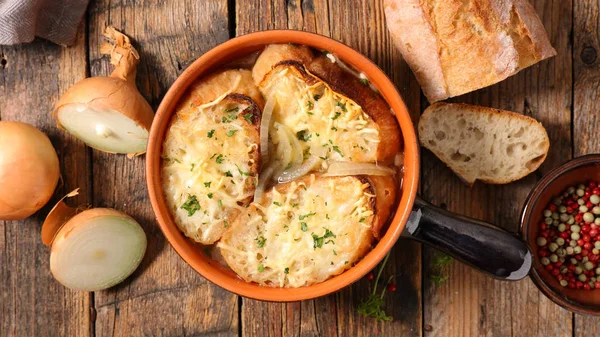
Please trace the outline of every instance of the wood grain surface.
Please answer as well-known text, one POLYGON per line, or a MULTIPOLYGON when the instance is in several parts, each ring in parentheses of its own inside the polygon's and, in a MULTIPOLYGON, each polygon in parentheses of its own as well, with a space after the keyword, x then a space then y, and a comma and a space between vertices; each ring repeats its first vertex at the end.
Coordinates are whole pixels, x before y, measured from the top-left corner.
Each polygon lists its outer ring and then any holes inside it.
MULTIPOLYGON (((574 86, 573 135, 573 157, 594 153, 600 153, 600 138, 598 138, 598 130, 600 130, 600 117, 598 113, 600 109, 600 60, 598 60, 598 51, 600 51, 600 19, 599 14, 600 4, 596 1, 574 1, 573 26, 573 38, 574 42, 573 51, 574 86)), ((579 337, 600 336, 600 319, 581 315, 574 315, 574 335, 579 337)))
MULTIPOLYGON (((421 298, 420 245, 414 242, 401 241, 393 250, 393 255, 384 272, 384 278, 395 275, 395 282, 399 284, 399 291, 387 295, 386 307, 395 320, 390 323, 379 323, 361 316, 357 312, 357 306, 368 297, 372 281, 363 280, 334 294, 311 301, 290 304, 268 303, 243 298, 242 310, 242 331, 245 336, 370 336, 420 336, 422 315, 421 298), (266 323, 262 317, 270 317, 266 323)), ((319 33, 343 42, 369 57, 387 72, 401 90, 406 102, 417 120, 420 101, 420 92, 411 72, 391 44, 384 22, 383 7, 381 1, 346 1, 342 7, 338 1, 286 1, 272 1, 237 0, 236 5, 236 35, 267 29, 299 29, 319 33), (256 15, 246 15, 248 10, 256 15)))
MULTIPOLYGON (((570 37, 572 12, 572 2, 561 0, 546 1, 540 0, 533 3, 548 32, 552 44, 558 52, 557 56, 525 70, 496 85, 451 100, 516 111, 540 120, 549 132, 551 150, 547 159, 538 171, 517 182, 505 185, 489 185, 477 183, 471 188, 465 185, 429 151, 423 151, 422 179, 423 197, 438 205, 442 205, 455 212, 490 222, 511 231, 517 231, 523 202, 536 181, 543 174, 571 157, 572 57, 572 50, 570 37)), ((572 336, 572 314, 558 307, 540 293, 529 279, 511 283, 496 281, 458 262, 453 263, 448 270, 449 279, 438 287, 431 280, 431 258, 432 250, 428 248, 425 253, 424 274, 424 318, 425 335, 438 337, 459 336, 572 336)))
POLYGON ((41 243, 40 229, 45 215, 59 197, 80 186, 82 193, 68 202, 73 205, 89 203, 91 194, 90 173, 90 150, 81 142, 56 128, 50 114, 61 93, 86 76, 85 38, 82 30, 74 47, 67 49, 38 40, 26 45, 12 46, 0 46, 0 119, 25 122, 36 126, 48 135, 58 154, 62 179, 53 199, 40 211, 24 221, 0 221, 0 336, 91 336, 93 327, 91 320, 91 293, 69 291, 54 280, 49 269, 49 248, 41 243))
MULTIPOLYGON (((143 156, 132 159, 91 150, 65 132, 58 130, 49 115, 54 103, 68 87, 86 76, 103 76, 111 73, 108 58, 99 53, 102 29, 109 23, 131 36, 141 55, 136 84, 155 109, 171 84, 188 65, 212 47, 234 36, 267 29, 296 29, 319 33, 343 42, 369 57, 389 75, 403 96, 415 122, 427 104, 414 77, 391 42, 385 24, 382 0, 204 0, 200 1, 122 0, 92 0, 75 46, 63 48, 41 40, 18 46, 0 46, 0 119, 29 122, 48 134, 59 155, 63 180, 50 204, 77 186, 83 193, 68 202, 73 205, 89 204, 98 207, 112 207, 128 213, 141 223, 148 238, 148 250, 140 268, 125 282, 109 290, 92 293, 71 292, 53 280, 49 270, 49 249, 41 243, 39 231, 50 205, 25 221, 0 222, 0 336, 431 336, 441 337, 510 336, 600 336, 600 319, 570 314, 543 296, 529 279, 512 283, 495 281, 455 261, 442 272, 449 279, 439 285, 431 279, 441 272, 434 267, 437 251, 406 240, 398 241, 383 275, 394 277, 398 290, 386 296, 385 308, 395 321, 383 324, 357 315, 357 305, 369 295, 372 284, 366 278, 332 295, 310 301, 282 304, 243 299, 214 285, 195 273, 172 249, 158 228, 147 196, 143 156)), ((452 100, 517 111, 540 120, 550 133, 551 151, 545 163, 535 173, 515 183, 499 186, 477 183, 470 189, 428 151, 422 151, 421 196, 437 205, 517 231, 522 204, 531 187, 545 173, 571 157, 599 151, 600 109, 599 12, 600 0, 531 0, 546 28, 558 55, 493 86, 452 100)))

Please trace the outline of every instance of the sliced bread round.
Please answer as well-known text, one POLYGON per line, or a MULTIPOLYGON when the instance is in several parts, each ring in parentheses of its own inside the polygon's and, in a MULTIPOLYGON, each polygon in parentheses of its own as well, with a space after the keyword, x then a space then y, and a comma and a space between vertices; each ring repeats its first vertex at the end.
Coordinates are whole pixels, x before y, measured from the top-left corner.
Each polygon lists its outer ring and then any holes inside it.
POLYGON ((418 131, 421 144, 431 151, 468 184, 472 184, 477 180, 492 184, 505 184, 519 179, 536 170, 546 158, 549 147, 549 139, 546 131, 542 125, 534 119, 514 112, 464 104, 436 103, 426 109, 419 120, 418 131))

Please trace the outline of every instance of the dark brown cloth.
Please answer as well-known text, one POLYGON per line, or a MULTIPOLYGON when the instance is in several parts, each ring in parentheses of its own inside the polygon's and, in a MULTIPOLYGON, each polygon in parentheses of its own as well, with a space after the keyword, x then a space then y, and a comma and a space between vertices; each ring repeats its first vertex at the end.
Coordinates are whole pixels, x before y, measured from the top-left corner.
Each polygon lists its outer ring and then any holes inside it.
POLYGON ((0 45, 9 45, 30 42, 37 36, 61 45, 67 46, 74 43, 79 25, 88 4, 88 0, 0 0, 0 45))

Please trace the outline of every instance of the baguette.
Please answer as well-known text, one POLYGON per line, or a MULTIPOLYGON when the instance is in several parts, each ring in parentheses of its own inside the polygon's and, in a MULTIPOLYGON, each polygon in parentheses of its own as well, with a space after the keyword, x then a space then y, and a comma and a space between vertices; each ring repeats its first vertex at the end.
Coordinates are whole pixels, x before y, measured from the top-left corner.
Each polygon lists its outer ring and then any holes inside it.
POLYGON ((183 99, 168 129, 163 146, 162 183, 167 204, 175 223, 184 234, 197 242, 204 244, 211 244, 218 240, 244 208, 252 199, 257 181, 260 157, 260 141, 259 132, 262 98, 253 83, 249 70, 228 70, 213 75, 194 84, 183 99))
POLYGON ((497 83, 525 68, 556 54, 534 9, 527 0, 475 0, 468 2, 457 0, 384 0, 384 8, 388 27, 394 43, 415 74, 429 102, 433 102, 460 95, 497 83))
MULTIPOLYGON (((288 134, 299 135, 299 141, 292 139, 291 144, 298 143, 299 151, 292 151, 286 146, 277 145, 274 150, 276 158, 286 158, 291 152, 293 157, 299 157, 291 165, 296 166, 311 155, 319 157, 324 160, 341 161, 391 163, 402 145, 400 132, 396 119, 383 99, 355 76, 334 63, 329 58, 306 47, 287 44, 268 45, 258 58, 253 69, 253 79, 267 100, 271 99, 276 102, 273 114, 274 127, 269 133, 278 139, 272 139, 275 144, 283 144, 277 133, 283 127, 288 134)), ((281 162, 282 167, 289 166, 289 162, 281 162)))
POLYGON ((541 124, 532 118, 508 111, 463 104, 435 103, 426 109, 419 121, 418 131, 421 144, 431 151, 468 184, 472 184, 477 180, 492 184, 505 184, 519 179, 536 170, 545 160, 549 147, 549 140, 546 131, 541 124))
POLYGON ((312 174, 300 179, 277 185, 267 192, 262 199, 251 204, 249 208, 239 216, 217 245, 228 265, 246 281, 266 286, 285 287, 299 287, 321 282, 348 269, 370 250, 372 243, 388 218, 395 199, 396 183, 392 177, 371 177, 359 176, 323 177, 312 174))

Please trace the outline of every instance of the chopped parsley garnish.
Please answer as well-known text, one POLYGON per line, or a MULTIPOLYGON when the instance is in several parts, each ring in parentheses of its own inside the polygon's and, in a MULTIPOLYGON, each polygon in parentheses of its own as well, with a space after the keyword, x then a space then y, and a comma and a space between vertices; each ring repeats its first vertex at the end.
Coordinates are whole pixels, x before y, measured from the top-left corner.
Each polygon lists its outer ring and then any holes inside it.
POLYGON ((338 129, 337 128, 332 126, 331 129, 333 131, 338 131, 338 129))
POLYGON ((224 228, 227 228, 228 226, 228 221, 224 221, 224 228))
POLYGON ((281 207, 283 205, 279 202, 275 202, 277 201, 273 202, 274 205, 281 207))
POLYGON ((327 160, 328 158, 328 156, 320 157, 322 156, 318 157, 323 160, 327 160))
POLYGON ((235 133, 239 130, 229 130, 226 135, 229 137, 231 137, 235 135, 235 133))
POLYGON ((258 269, 257 267, 258 272, 262 272, 266 269, 265 268, 262 264, 258 266, 258 269))
POLYGON ((180 160, 179 160, 176 158, 173 159, 173 160, 178 163, 181 163, 180 160))
POLYGON ((315 95, 313 97, 315 101, 317 101, 323 96, 319 94, 315 95))
POLYGON ((345 112, 347 111, 346 105, 338 101, 336 102, 336 106, 339 106, 342 111, 345 112))
POLYGON ((187 211, 189 216, 191 217, 196 211, 200 210, 200 205, 195 195, 188 195, 188 197, 186 201, 181 207, 181 209, 183 209, 187 211))
POLYGON ((260 237, 255 238, 255 240, 257 244, 258 248, 263 248, 265 245, 267 240, 264 236, 260 236, 260 237))
POLYGON ((360 218, 359 222, 362 223, 366 220, 365 219, 363 216, 362 218, 360 218))
POLYGON ((245 172, 241 170, 237 164, 236 165, 236 166, 240 175, 246 176, 250 176, 251 174, 249 172, 245 172))
POLYGON ((325 239, 330 238, 336 238, 336 235, 332 232, 329 229, 325 228, 325 233, 320 237, 312 232, 311 234, 314 241, 313 246, 314 249, 318 248, 322 248, 323 244, 326 244, 331 243, 335 244, 335 243, 332 239, 325 241, 325 239))
POLYGON ((208 188, 210 188, 211 184, 211 182, 204 182, 204 186, 208 188))
POLYGON ((310 147, 307 147, 303 152, 303 159, 305 160, 309 158, 311 154, 310 149, 310 147))
POLYGON ((193 171, 195 166, 195 163, 193 163, 192 162, 190 171, 193 171))
POLYGON ((211 192, 207 194, 207 197, 210 199, 214 198, 213 197, 213 193, 211 192))
POLYGON ((313 108, 313 102, 311 101, 307 101, 307 104, 306 105, 309 110, 313 108))
POLYGON ((223 205, 221 200, 219 200, 218 203, 219 207, 222 208, 223 208, 223 205))
POLYGON ((212 138, 215 132, 215 130, 213 129, 207 133, 207 137, 210 138, 212 138))
POLYGON ((166 157, 163 157, 163 160, 168 163, 169 161, 170 163, 170 158, 166 157))
POLYGON ((225 112, 237 112, 239 111, 239 107, 233 107, 235 108, 226 109, 225 112))
POLYGON ((307 225, 307 223, 305 222, 301 222, 301 230, 304 232, 306 232, 308 228, 307 225))
POLYGON ((316 212, 312 212, 304 215, 299 215, 299 220, 304 220, 304 219, 309 217, 312 216, 316 215, 316 212))
POLYGON ((360 81, 362 84, 366 86, 366 84, 367 86, 369 82, 368 81, 366 78, 361 78, 360 81))
POLYGON ((295 208, 296 207, 300 204, 297 203, 293 203, 292 206, 293 207, 295 208))
POLYGON ((225 174, 227 177, 233 177, 233 176, 231 172, 232 171, 226 171, 225 174))
POLYGON ((224 159, 224 156, 222 154, 218 154, 218 155, 215 160, 217 161, 215 162, 219 164, 223 163, 224 159))
POLYGON ((340 117, 341 113, 339 112, 335 112, 335 115, 332 117, 330 118, 333 120, 335 120, 340 117))
POLYGON ((296 133, 297 138, 302 141, 307 142, 309 141, 312 136, 313 135, 309 133, 308 130, 301 130, 296 133))
POLYGON ((213 159, 217 154, 218 153, 214 153, 209 159, 213 159))
POLYGON ((247 113, 243 115, 243 118, 251 124, 253 124, 252 120, 252 116, 254 116, 250 113, 247 113))
POLYGON ((223 116, 222 119, 222 123, 229 123, 230 121, 227 117, 223 116))
POLYGON ((311 111, 307 111, 307 114, 309 115, 313 115, 315 114, 311 111))
POLYGON ((326 219, 330 220, 329 215, 330 214, 326 214, 326 219))
POLYGON ((286 274, 289 274, 289 267, 286 267, 284 270, 285 275, 286 274))
POLYGON ((334 151, 338 153, 341 157, 344 157, 344 155, 341 151, 338 146, 335 145, 332 147, 334 151))

